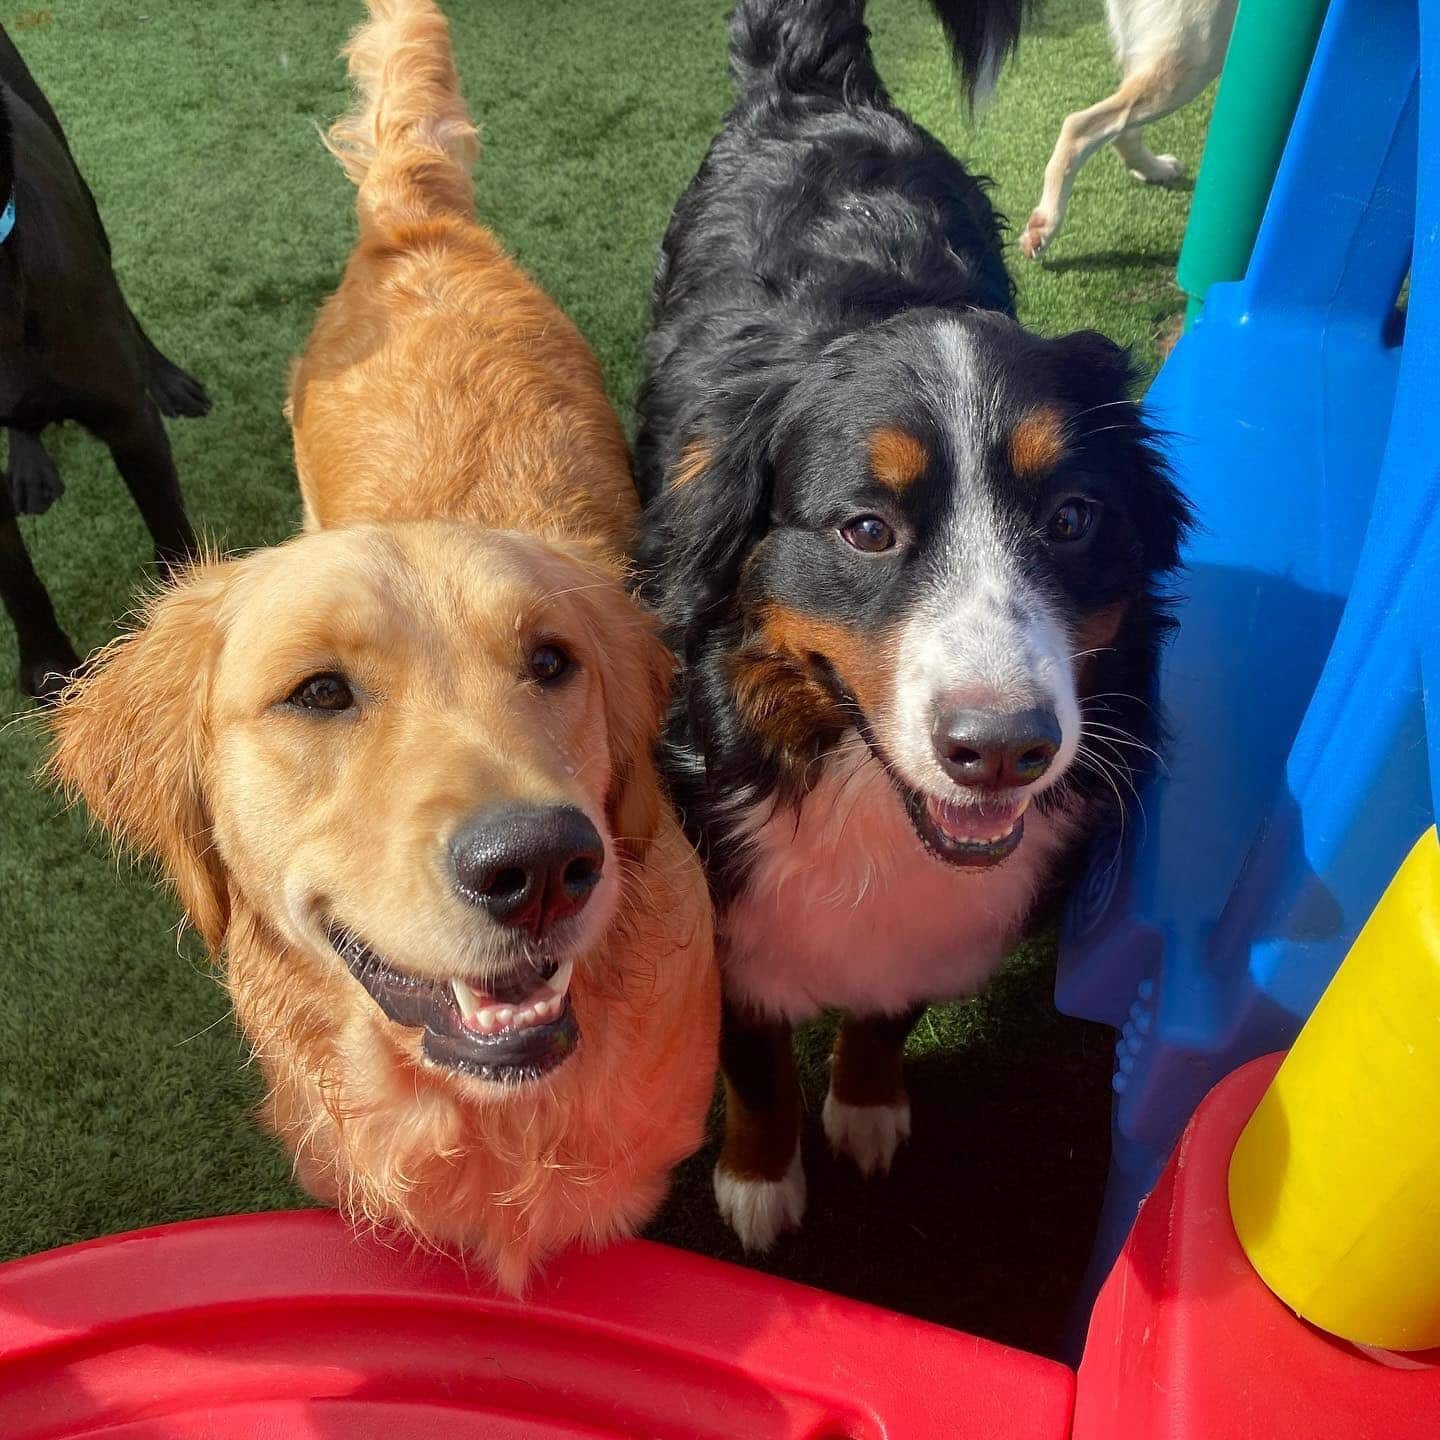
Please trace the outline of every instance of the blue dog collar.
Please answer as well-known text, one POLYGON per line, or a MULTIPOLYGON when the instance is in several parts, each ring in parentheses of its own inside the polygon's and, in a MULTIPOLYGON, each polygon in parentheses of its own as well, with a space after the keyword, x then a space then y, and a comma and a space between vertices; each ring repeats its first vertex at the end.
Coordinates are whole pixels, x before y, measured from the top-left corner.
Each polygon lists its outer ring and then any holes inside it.
POLYGON ((0 245, 6 241, 14 227, 16 210, 14 194, 12 192, 0 217, 0 245))

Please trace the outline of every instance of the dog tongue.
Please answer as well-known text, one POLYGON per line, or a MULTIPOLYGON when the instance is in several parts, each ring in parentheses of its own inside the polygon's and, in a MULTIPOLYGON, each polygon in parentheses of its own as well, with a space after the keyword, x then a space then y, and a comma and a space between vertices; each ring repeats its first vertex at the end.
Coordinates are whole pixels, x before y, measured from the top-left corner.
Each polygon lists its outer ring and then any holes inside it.
POLYGON ((1003 840, 1011 834, 1027 806, 1027 800, 1006 804, 965 805, 938 801, 932 797, 926 801, 929 814, 939 829, 950 839, 960 843, 987 844, 1003 840))

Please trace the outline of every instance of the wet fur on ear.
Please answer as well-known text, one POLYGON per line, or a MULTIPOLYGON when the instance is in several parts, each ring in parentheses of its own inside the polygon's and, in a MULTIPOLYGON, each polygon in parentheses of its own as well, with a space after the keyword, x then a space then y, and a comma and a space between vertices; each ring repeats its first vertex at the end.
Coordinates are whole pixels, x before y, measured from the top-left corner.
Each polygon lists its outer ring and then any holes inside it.
POLYGON ((660 824, 664 801, 655 752, 675 666, 673 658, 660 639, 655 619, 619 593, 591 598, 604 611, 599 620, 605 660, 599 678, 603 694, 610 760, 610 786, 606 804, 607 816, 618 847, 633 862, 641 864, 660 824))
POLYGON ((82 798, 97 822, 124 848, 159 862, 174 887, 186 914, 214 954, 222 947, 229 918, 229 892, 226 874, 213 845, 204 785, 210 747, 209 698, 214 666, 223 638, 222 607, 237 568, 235 562, 201 562, 142 607, 139 626, 97 653, 48 720, 55 746, 43 773, 73 801, 82 798))
POLYGON ((623 574, 606 554, 581 541, 551 542, 551 547, 566 555, 587 577, 586 583, 575 584, 573 569, 563 588, 583 614, 592 652, 597 656, 596 674, 605 720, 610 776, 605 805, 607 821, 618 848, 632 863, 641 864, 660 824, 665 801, 655 754, 675 668, 674 658, 660 638, 656 617, 626 592, 623 574))

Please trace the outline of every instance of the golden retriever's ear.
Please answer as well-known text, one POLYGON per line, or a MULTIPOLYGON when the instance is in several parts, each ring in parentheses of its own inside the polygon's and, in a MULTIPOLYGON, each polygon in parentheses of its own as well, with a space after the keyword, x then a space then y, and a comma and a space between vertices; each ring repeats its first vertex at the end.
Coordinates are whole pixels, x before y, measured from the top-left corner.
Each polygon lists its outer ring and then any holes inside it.
POLYGON ((654 756, 674 668, 673 657, 660 641, 654 620, 617 591, 605 608, 614 612, 603 617, 604 663, 600 680, 604 692, 611 772, 606 814, 619 848, 635 862, 642 861, 659 825, 664 800, 654 756))
POLYGON ((84 676, 70 687, 49 721, 55 746, 44 772, 72 798, 82 798, 95 818, 120 844, 159 861, 175 886, 184 909, 213 953, 218 953, 229 921, 228 880, 213 849, 204 785, 210 738, 209 699, 214 663, 222 641, 221 608, 237 565, 210 561, 197 566, 146 605, 139 626, 95 655, 84 676))

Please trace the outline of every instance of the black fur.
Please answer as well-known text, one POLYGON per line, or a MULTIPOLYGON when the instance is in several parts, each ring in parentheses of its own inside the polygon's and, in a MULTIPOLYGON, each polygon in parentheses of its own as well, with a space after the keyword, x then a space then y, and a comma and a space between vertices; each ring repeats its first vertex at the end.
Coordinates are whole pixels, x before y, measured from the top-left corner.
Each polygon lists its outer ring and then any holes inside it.
POLYGON ((22 690, 36 698, 51 698, 78 663, 26 553, 14 513, 42 513, 61 493, 60 477, 39 439, 45 427, 71 419, 84 425, 105 442, 155 541, 157 559, 166 564, 184 561, 195 547, 160 415, 204 415, 211 404, 202 385, 157 350, 128 307, 111 266, 111 248, 93 196, 77 167, 60 122, 5 32, 0 28, 0 205, 14 191, 16 226, 0 249, 0 424, 9 429, 9 466, 0 480, 0 595, 18 633, 22 690))
MULTIPOLYGON (((1129 357, 1098 333, 1043 340, 1017 325, 989 188, 892 104, 873 66, 861 0, 741 0, 732 17, 732 61, 739 97, 670 222, 659 260, 636 447, 645 512, 640 553, 641 582, 683 664, 665 739, 666 772, 722 902, 742 886, 748 857, 727 828, 739 804, 797 799, 814 760, 866 717, 834 659, 818 650, 793 675, 793 695, 813 698, 816 720, 797 756, 761 736, 736 704, 735 674, 758 643, 758 618, 769 603, 837 623, 860 637, 883 637, 904 614, 926 575, 926 548, 955 505, 957 467, 977 468, 1027 567, 1076 623, 1122 598, 1131 602, 1115 646, 1087 662, 1084 692, 1142 746, 1159 742, 1150 702, 1159 645, 1167 625, 1163 578, 1175 566, 1187 512, 1133 403, 1129 357), (845 515, 869 509, 877 492, 865 460, 864 438, 875 426, 897 423, 923 440, 935 463, 902 503, 915 546, 894 568, 857 560, 833 539, 845 515), (977 452, 959 455, 940 420, 948 378, 937 367, 933 334, 944 317, 955 317, 973 344, 987 405, 976 413, 977 452), (1067 459, 1051 488, 1038 495, 1009 472, 1003 441, 1023 414, 1052 401, 1071 416, 1067 459), (1104 522, 1082 553, 1051 553, 1035 539, 1046 507, 1072 489, 1098 492, 1104 522), (698 477, 674 478, 697 445, 709 460, 698 477)), ((1014 47, 1021 0, 938 3, 963 78, 972 82, 986 59, 1014 47)), ((1124 773, 1116 794, 1099 774, 1075 769, 1064 785, 1096 806, 1118 802, 1144 751, 1112 746, 1104 758, 1124 773)))

